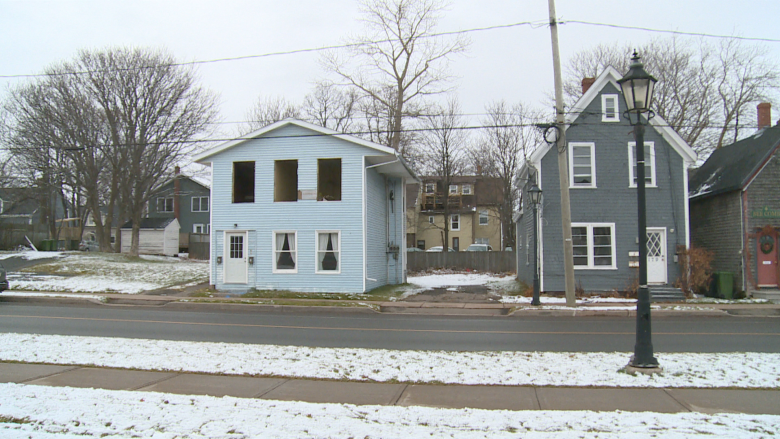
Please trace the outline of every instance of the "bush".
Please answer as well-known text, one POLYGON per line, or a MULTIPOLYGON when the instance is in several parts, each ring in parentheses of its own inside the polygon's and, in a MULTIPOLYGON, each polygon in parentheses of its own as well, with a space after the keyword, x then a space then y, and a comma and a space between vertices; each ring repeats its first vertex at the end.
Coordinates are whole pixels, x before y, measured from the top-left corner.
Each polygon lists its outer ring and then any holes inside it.
POLYGON ((697 293, 698 294, 703 294, 708 290, 712 276, 712 270, 711 263, 714 258, 713 252, 702 248, 691 247, 690 249, 682 249, 678 252, 681 275, 674 285, 687 294, 697 293))

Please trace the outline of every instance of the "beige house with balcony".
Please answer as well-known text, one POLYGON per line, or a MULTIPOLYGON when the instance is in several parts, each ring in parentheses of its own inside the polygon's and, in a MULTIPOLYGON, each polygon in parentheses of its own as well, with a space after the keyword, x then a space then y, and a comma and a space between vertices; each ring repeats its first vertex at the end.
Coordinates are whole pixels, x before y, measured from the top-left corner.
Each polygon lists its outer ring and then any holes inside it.
POLYGON ((425 251, 436 246, 443 246, 445 222, 444 203, 448 202, 449 212, 447 220, 449 227, 449 247, 456 251, 462 251, 472 244, 488 244, 495 250, 501 250, 502 230, 499 209, 502 199, 500 182, 497 178, 478 176, 461 176, 453 177, 449 185, 445 189, 441 177, 420 177, 422 184, 408 184, 406 193, 407 213, 407 247, 415 247, 425 251))

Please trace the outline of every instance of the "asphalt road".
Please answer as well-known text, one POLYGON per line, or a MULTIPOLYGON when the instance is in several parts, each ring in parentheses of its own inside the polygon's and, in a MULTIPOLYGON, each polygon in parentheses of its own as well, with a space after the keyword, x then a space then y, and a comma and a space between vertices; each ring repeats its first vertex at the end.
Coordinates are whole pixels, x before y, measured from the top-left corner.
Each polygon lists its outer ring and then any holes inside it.
MULTIPOLYGON (((57 306, 4 302, 0 300, 0 332, 51 334, 153 339, 328 347, 351 347, 419 350, 446 350, 469 351, 486 350, 567 352, 572 351, 596 352, 633 351, 635 336, 635 318, 607 317, 461 317, 340 313, 302 310, 282 313, 247 307, 239 311, 172 311, 161 308, 84 305, 57 306)), ((768 317, 689 317, 658 317, 653 319, 653 343, 656 352, 780 352, 780 319, 768 317)))

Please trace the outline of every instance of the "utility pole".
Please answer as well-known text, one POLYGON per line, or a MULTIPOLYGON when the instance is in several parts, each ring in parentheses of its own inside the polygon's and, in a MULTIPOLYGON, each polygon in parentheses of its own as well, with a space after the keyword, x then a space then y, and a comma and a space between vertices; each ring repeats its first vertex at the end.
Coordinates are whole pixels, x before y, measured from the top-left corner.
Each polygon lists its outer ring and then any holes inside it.
POLYGON ((572 238, 568 167, 565 127, 565 119, 559 49, 558 44, 558 38, 557 23, 554 0, 548 0, 550 25, 552 42, 556 111, 556 123, 559 129, 559 136, 557 145, 559 178, 561 205, 561 217, 563 237, 566 305, 572 307, 576 305, 573 260, 573 247, 572 238))

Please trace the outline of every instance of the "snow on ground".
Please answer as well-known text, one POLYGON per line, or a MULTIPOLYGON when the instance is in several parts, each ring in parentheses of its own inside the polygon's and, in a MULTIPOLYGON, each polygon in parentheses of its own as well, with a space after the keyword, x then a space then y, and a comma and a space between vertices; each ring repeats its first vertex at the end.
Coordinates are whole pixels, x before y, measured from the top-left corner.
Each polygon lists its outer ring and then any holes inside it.
POLYGON ((103 296, 95 295, 63 293, 43 293, 39 292, 17 291, 4 291, 1 296, 29 297, 47 297, 68 298, 72 298, 88 300, 95 300, 104 301, 107 299, 103 296))
POLYGON ((13 257, 19 257, 23 259, 30 260, 35 260, 49 258, 58 258, 62 257, 66 254, 62 252, 50 251, 36 251, 28 250, 30 251, 10 252, 4 252, 0 253, 0 260, 4 260, 13 257))
POLYGON ((780 417, 770 415, 630 412, 552 411, 520 411, 383 406, 365 406, 260 400, 247 398, 196 396, 134 391, 115 391, 8 384, 0 384, 0 432, 3 438, 14 439, 67 437, 164 438, 302 438, 307 437, 330 438, 418 438, 422 437, 473 438, 578 438, 582 437, 615 438, 663 437, 680 438, 695 436, 724 437, 766 437, 780 434, 780 417))
POLYGON ((204 282, 208 280, 208 261, 182 260, 177 258, 156 256, 142 256, 136 259, 119 254, 73 252, 64 254, 62 258, 52 262, 35 266, 31 270, 38 274, 23 273, 8 275, 12 290, 55 292, 116 293, 138 294, 147 291, 183 284, 204 282))
POLYGON ((169 371, 347 380, 361 381, 498 385, 639 387, 698 387, 780 388, 780 354, 756 353, 656 353, 664 372, 651 377, 620 372, 630 358, 630 353, 478 352, 415 351, 345 348, 317 348, 286 346, 89 337, 23 334, 0 334, 0 360, 37 363, 68 364, 169 371))
POLYGON ((449 273, 447 274, 428 274, 408 276, 408 282, 426 288, 440 288, 454 286, 486 285, 488 283, 501 278, 496 275, 488 273, 449 273))

